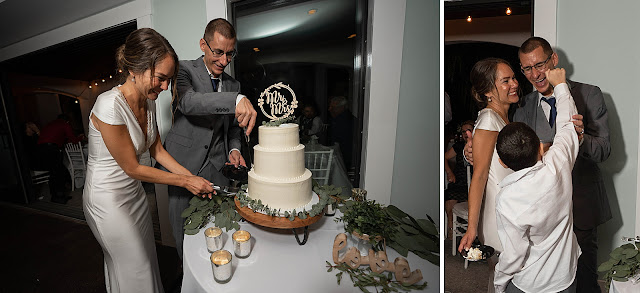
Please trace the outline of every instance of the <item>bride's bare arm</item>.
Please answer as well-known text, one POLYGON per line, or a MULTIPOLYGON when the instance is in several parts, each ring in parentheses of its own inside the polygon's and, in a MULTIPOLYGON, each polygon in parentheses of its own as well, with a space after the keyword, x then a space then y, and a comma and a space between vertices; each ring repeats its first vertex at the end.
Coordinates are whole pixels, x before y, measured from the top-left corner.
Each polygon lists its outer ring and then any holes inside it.
POLYGON ((460 243, 458 250, 468 249, 476 238, 481 206, 487 181, 493 153, 499 132, 477 129, 473 137, 473 147, 474 169, 470 185, 468 199, 469 212, 468 217, 468 228, 460 243))
POLYGON ((123 171, 131 178, 147 182, 165 184, 183 187, 187 189, 194 194, 209 193, 213 192, 210 182, 200 177, 189 175, 174 174, 167 172, 148 166, 140 165, 136 156, 134 146, 127 128, 125 125, 111 125, 103 122, 92 114, 91 118, 93 123, 100 132, 103 139, 108 150, 123 171))

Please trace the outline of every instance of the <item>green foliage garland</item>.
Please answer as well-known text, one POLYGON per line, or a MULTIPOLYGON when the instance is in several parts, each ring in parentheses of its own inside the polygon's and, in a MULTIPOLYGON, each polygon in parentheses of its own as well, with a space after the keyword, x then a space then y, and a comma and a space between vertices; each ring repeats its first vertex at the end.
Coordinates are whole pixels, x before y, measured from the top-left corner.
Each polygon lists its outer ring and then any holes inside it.
POLYGON ((349 266, 345 263, 342 263, 335 266, 328 262, 326 262, 328 268, 326 272, 332 272, 334 268, 339 271, 336 275, 338 285, 340 285, 343 273, 347 273, 354 285, 354 287, 358 287, 363 292, 371 292, 365 288, 367 287, 374 286, 376 291, 385 293, 392 292, 407 292, 413 290, 421 290, 427 287, 427 281, 420 285, 414 284, 412 285, 404 284, 398 281, 393 281, 393 275, 391 272, 381 273, 375 273, 368 267, 362 269, 358 268, 354 269, 349 266))
POLYGON ((265 121, 262 122, 262 125, 265 126, 272 127, 276 127, 286 123, 294 120, 295 118, 292 116, 288 116, 290 117, 283 118, 276 120, 267 122, 265 121))
MULTIPOLYGON (((211 216, 214 216, 214 225, 228 231, 235 229, 239 231, 240 227, 238 223, 242 218, 235 210, 234 196, 214 195, 212 199, 195 196, 189 202, 190 206, 185 209, 181 215, 185 219, 184 226, 185 234, 192 235, 196 234, 209 223, 211 216)), ((268 206, 263 204, 260 200, 253 200, 246 195, 247 186, 245 183, 237 194, 238 201, 242 207, 248 206, 255 212, 262 212, 271 216, 283 216, 293 222, 296 217, 303 219, 316 216, 323 213, 327 204, 335 203, 335 195, 341 193, 342 189, 330 185, 320 186, 315 185, 314 191, 318 194, 320 198, 318 203, 312 205, 311 210, 295 211, 281 213, 281 209, 273 209, 268 206)))

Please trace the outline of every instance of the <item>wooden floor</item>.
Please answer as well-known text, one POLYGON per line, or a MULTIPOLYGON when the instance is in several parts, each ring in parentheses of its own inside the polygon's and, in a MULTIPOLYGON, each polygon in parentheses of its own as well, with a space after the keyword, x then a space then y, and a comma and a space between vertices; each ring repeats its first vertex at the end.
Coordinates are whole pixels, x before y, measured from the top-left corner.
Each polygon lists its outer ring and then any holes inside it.
MULTIPOLYGON (((81 220, 85 220, 82 204, 82 187, 71 192, 69 185, 66 193, 72 198, 65 204, 55 203, 51 201, 50 195, 48 190, 48 186, 45 182, 45 184, 36 185, 35 188, 38 195, 37 199, 33 202, 26 205, 28 207, 61 215, 81 220)), ((146 192, 154 228, 154 234, 156 241, 161 241, 160 227, 158 217, 154 184, 147 183, 143 183, 143 187, 146 192)))
MULTIPOLYGON (((0 292, 106 292, 105 286, 102 251, 85 221, 15 204, 0 203, 0 221, 2 237, 0 243, 1 260, 0 271, 0 292)), ((178 285, 181 272, 180 262, 175 248, 163 246, 156 242, 156 247, 163 285, 166 292, 173 292, 179 289, 178 285)))

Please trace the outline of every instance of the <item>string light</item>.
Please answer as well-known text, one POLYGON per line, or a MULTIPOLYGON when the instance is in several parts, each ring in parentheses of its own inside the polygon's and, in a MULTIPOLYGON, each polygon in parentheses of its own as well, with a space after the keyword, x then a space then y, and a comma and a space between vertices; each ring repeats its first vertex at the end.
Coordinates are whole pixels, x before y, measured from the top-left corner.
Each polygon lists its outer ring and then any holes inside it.
POLYGON ((466 22, 472 22, 472 19, 470 15, 469 15, 466 20, 468 21, 466 22))
POLYGON ((89 86, 90 90, 92 87, 90 84, 89 86))
POLYGON ((505 15, 511 15, 512 12, 510 8, 508 6, 505 13, 507 14, 505 15))

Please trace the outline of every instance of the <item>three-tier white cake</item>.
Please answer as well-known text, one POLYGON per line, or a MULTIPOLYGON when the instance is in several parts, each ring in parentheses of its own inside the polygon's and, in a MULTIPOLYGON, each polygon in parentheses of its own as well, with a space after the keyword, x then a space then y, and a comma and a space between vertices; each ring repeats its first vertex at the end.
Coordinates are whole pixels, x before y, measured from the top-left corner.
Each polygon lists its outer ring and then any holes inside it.
POLYGON ((305 168, 304 155, 304 145, 299 144, 298 124, 282 124, 278 126, 262 126, 258 127, 259 136, 258 145, 254 146, 254 165, 248 174, 248 195, 251 199, 258 200, 272 209, 291 210, 296 208, 299 212, 312 200, 312 191, 311 172, 305 168))

